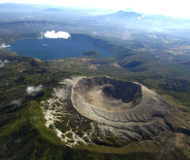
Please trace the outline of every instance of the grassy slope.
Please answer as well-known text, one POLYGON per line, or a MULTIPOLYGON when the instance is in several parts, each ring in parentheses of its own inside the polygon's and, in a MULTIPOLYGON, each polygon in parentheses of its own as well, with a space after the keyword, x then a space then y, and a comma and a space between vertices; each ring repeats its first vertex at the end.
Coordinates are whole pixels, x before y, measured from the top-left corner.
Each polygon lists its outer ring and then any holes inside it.
POLYGON ((108 159, 106 158, 113 159, 133 159, 132 156, 136 159, 152 159, 153 154, 140 151, 141 152, 132 152, 128 154, 102 154, 81 149, 71 149, 65 146, 55 135, 51 130, 45 127, 45 122, 39 103, 35 101, 31 101, 26 104, 26 108, 22 110, 21 117, 14 123, 2 131, 0 135, 1 151, 0 157, 6 159, 32 159, 30 160, 39 159, 59 160, 62 159, 82 159, 80 160, 89 159, 108 159), (4 148, 10 148, 7 150, 4 148))
POLYGON ((31 101, 24 105, 26 106, 20 111, 21 117, 14 123, 8 126, 2 131, 1 129, 0 140, 1 147, 0 158, 3 159, 9 159, 36 160, 40 159, 41 160, 45 159, 54 160, 58 160, 62 159, 69 160, 73 159, 80 160, 90 159, 94 160, 107 159, 113 160, 120 159, 130 160, 134 159, 137 160, 150 159, 155 159, 162 153, 165 158, 166 159, 170 159, 171 156, 174 159, 189 159, 178 149, 172 151, 171 155, 167 153, 163 154, 164 148, 163 150, 155 144, 147 142, 146 145, 142 144, 131 144, 130 146, 121 148, 123 151, 117 148, 113 149, 108 147, 94 146, 87 149, 86 147, 80 147, 73 149, 66 147, 56 136, 51 130, 45 127, 45 121, 39 103, 36 101, 31 101))

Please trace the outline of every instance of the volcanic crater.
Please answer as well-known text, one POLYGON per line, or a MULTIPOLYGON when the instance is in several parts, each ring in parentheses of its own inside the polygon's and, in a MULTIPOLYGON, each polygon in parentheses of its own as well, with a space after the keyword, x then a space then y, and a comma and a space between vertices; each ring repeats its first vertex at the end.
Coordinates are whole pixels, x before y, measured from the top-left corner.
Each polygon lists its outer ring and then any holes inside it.
POLYGON ((78 88, 79 92, 81 92, 82 96, 85 98, 86 102, 100 109, 110 111, 120 111, 127 110, 133 107, 134 107, 140 103, 142 99, 142 91, 141 86, 132 82, 125 82, 107 78, 108 79, 93 78, 95 79, 83 79, 78 82, 78 86, 82 86, 78 88))
MULTIPOLYGON (((52 99, 45 101, 43 110, 45 115, 46 122, 46 126, 53 125, 58 136, 67 143, 69 138, 61 138, 65 137, 67 132, 72 132, 75 142, 71 145, 77 144, 79 140, 81 143, 92 143, 94 137, 100 137, 97 139, 102 140, 112 136, 121 137, 125 139, 122 143, 127 143, 135 141, 146 140, 150 139, 163 133, 173 132, 175 128, 181 127, 175 119, 181 119, 181 114, 172 106, 167 103, 163 98, 153 91, 142 85, 136 82, 128 82, 115 79, 106 76, 88 77, 81 77, 77 76, 69 79, 64 79, 60 84, 62 86, 56 89, 52 99), (68 131, 56 125, 55 121, 59 121, 59 124, 66 124, 68 131), (88 142, 85 140, 84 136, 88 137, 88 142)), ((184 124, 181 122, 179 124, 184 124)))
POLYGON ((148 121, 152 119, 158 115, 162 115, 162 116, 166 114, 166 110, 164 110, 162 102, 159 100, 159 96, 150 90, 139 84, 135 82, 127 82, 114 79, 104 76, 100 77, 82 78, 75 82, 72 89, 72 96, 71 96, 74 108, 82 115, 90 119, 98 121, 97 117, 104 118, 104 122, 109 121, 107 120, 118 122, 143 122, 148 121))

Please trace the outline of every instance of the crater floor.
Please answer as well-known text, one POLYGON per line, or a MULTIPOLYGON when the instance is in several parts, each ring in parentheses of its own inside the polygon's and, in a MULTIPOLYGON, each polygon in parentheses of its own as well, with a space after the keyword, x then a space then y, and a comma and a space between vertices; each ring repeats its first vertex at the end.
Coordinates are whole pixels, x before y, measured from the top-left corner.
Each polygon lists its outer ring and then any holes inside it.
POLYGON ((87 102, 95 107, 105 110, 110 111, 120 111, 127 110, 139 104, 142 98, 142 93, 141 86, 132 82, 122 82, 116 81, 109 79, 108 78, 106 82, 101 81, 97 82, 92 80, 93 79, 84 79, 79 82, 78 82, 80 86, 86 86, 84 91, 84 87, 82 87, 83 89, 80 88, 82 94, 85 98, 87 102))

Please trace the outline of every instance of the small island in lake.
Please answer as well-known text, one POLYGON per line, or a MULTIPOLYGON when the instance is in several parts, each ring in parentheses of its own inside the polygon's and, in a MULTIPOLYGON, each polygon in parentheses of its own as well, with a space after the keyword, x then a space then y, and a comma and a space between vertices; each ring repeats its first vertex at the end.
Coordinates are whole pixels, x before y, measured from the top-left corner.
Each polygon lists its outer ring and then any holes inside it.
POLYGON ((92 50, 87 50, 89 51, 84 51, 83 54, 84 56, 93 57, 98 57, 102 56, 102 53, 92 50))

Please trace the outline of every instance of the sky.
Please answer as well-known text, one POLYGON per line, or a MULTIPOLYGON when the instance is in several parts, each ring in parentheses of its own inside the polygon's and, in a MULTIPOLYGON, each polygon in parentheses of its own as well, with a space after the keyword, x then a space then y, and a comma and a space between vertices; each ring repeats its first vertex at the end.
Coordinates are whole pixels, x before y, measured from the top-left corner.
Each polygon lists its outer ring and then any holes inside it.
POLYGON ((172 16, 173 17, 179 17, 190 18, 190 8, 189 10, 190 4, 190 0, 0 0, 0 3, 13 3, 42 4, 52 4, 61 6, 87 8, 109 9, 118 10, 129 8, 133 9, 135 11, 142 13, 156 14, 172 16))

